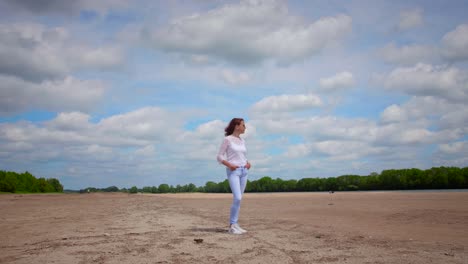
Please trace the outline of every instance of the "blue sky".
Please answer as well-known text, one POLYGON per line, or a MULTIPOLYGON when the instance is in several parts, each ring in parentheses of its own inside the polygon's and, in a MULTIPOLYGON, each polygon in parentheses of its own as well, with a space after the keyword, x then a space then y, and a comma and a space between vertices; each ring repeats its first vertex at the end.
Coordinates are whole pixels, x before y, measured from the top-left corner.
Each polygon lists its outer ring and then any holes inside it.
POLYGON ((225 180, 225 170, 215 159, 223 137, 224 128, 232 117, 244 117, 247 125, 245 138, 252 167, 249 176, 251 181, 266 176, 285 179, 299 179, 307 177, 328 177, 350 174, 366 175, 386 169, 443 166, 468 166, 468 18, 468 1, 236 1, 204 0, 183 1, 115 0, 91 1, 58 1, 8 0, 0 2, 0 169, 22 172, 27 170, 37 177, 58 178, 67 189, 116 186, 120 187, 189 184, 203 185, 208 181, 219 182, 225 180))

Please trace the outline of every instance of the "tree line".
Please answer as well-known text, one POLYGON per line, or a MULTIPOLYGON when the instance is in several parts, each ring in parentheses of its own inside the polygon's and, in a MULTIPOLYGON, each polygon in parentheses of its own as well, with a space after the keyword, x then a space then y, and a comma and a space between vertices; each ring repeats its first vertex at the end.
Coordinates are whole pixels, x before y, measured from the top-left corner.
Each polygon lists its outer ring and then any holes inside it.
POLYGON ((0 170, 0 192, 23 193, 42 193, 59 192, 63 192, 63 185, 57 179, 53 178, 37 178, 28 172, 20 173, 5 171, 0 170))
MULTIPOLYGON (((344 175, 336 177, 320 178, 308 178, 285 180, 279 178, 273 179, 267 176, 252 181, 248 180, 246 192, 298 192, 321 191, 347 191, 370 190, 407 190, 430 189, 463 189, 468 188, 468 167, 461 168, 455 167, 435 167, 425 170, 421 170, 416 168, 383 170, 380 174, 375 172, 365 176, 355 175, 344 175)), ((28 172, 19 173, 0 170, 0 192, 22 192, 26 193, 63 192, 63 186, 56 178, 36 178, 28 172)), ((163 193, 199 192, 212 193, 227 193, 231 192, 227 179, 221 182, 208 181, 204 186, 198 187, 192 183, 185 185, 175 185, 161 184, 157 186, 133 187, 120 189, 115 186, 104 188, 89 187, 78 191, 82 193, 94 192, 163 193)))
MULTIPOLYGON (((468 188, 468 167, 461 168, 455 167, 435 167, 425 170, 421 170, 416 168, 406 169, 397 169, 383 170, 380 174, 375 172, 365 176, 355 175, 344 175, 336 177, 322 178, 303 178, 299 180, 283 180, 279 178, 273 179, 267 176, 252 181, 248 180, 246 192, 299 192, 322 191, 348 191, 371 190, 407 190, 430 189, 463 189, 468 188)), ((116 191, 132 193, 169 193, 192 192, 219 193, 227 193, 231 192, 228 181, 217 182, 209 181, 203 186, 198 187, 191 183, 187 185, 175 185, 161 184, 158 186, 148 186, 141 188, 134 186, 130 188, 124 188, 120 189, 114 186, 102 189, 98 189, 91 187, 80 190, 80 192, 97 191, 105 192, 112 191, 116 191)))

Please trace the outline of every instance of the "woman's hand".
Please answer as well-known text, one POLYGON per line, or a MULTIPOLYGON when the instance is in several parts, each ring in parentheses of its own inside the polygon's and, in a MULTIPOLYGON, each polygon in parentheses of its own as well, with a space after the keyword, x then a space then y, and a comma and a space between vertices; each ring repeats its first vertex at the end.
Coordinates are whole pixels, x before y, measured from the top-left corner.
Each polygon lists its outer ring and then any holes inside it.
POLYGON ((223 160, 222 163, 224 165, 232 171, 236 170, 238 167, 238 166, 233 165, 225 160, 223 160))
POLYGON ((251 167, 251 165, 248 161, 245 167, 249 170, 251 167))

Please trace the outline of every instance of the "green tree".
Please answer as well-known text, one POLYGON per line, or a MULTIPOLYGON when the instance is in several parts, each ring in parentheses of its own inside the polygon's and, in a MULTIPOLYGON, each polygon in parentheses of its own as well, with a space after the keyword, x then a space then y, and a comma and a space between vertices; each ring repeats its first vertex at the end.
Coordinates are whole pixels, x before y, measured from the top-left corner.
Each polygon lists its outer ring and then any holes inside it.
POLYGON ((333 177, 328 177, 330 178, 326 178, 324 184, 322 185, 323 187, 319 190, 322 191, 327 191, 331 190, 333 191, 337 190, 338 185, 337 184, 337 179, 333 177))
POLYGON ((146 186, 142 188, 142 192, 145 193, 151 193, 152 191, 152 187, 148 186, 146 186))
POLYGON ((189 192, 195 192, 197 187, 196 186, 195 184, 191 183, 187 185, 186 191, 189 192))
POLYGON ((216 182, 209 181, 207 182, 206 183, 204 188, 205 192, 210 193, 215 193, 219 192, 218 188, 218 184, 214 183, 216 182))
POLYGON ((17 174, 15 172, 17 179, 17 185, 16 192, 34 192, 33 187, 36 180, 36 178, 26 171, 25 173, 17 174))
POLYGON ((257 192, 270 192, 274 190, 273 183, 274 185, 274 182, 270 177, 266 176, 264 177, 263 177, 257 181, 257 192))
POLYGON ((424 172, 423 171, 416 168, 411 168, 413 169, 408 169, 406 172, 407 185, 407 189, 420 189, 422 188, 421 184, 422 186, 424 176, 424 172))
POLYGON ((361 180, 361 177, 357 175, 344 175, 336 178, 336 185, 337 190, 344 191, 354 190, 358 190, 361 183, 360 178, 361 180))
POLYGON ((438 168, 434 167, 429 170, 427 170, 426 180, 426 188, 431 189, 443 189, 447 187, 448 185, 448 175, 447 171, 445 167, 440 167, 438 168))
POLYGON ((15 174, 11 172, 6 172, 4 176, 3 182, 0 182, 0 191, 7 192, 12 192, 12 193, 16 191, 17 184, 17 180, 15 174))
POLYGON ((170 188, 168 184, 160 184, 158 188, 158 192, 161 193, 166 193, 170 192, 170 188))
POLYGON ((468 167, 465 167, 461 169, 464 180, 464 183, 462 187, 459 188, 468 188, 468 167))
POLYGON ((455 167, 446 168, 448 169, 448 188, 462 188, 462 187, 464 184, 464 179, 462 169, 455 167))
POLYGON ((49 184, 45 178, 39 178, 37 182, 38 182, 39 190, 40 192, 44 193, 48 192, 52 192, 54 191, 53 187, 49 184))
POLYGON ((383 188, 387 190, 393 190, 398 189, 400 184, 400 179, 399 181, 400 174, 398 170, 392 170, 394 169, 390 170, 385 170, 381 172, 380 177, 381 183, 383 188))
POLYGON ((50 179, 47 179, 48 184, 52 187, 54 192, 63 192, 63 185, 61 184, 60 183, 58 179, 52 178, 48 178, 50 179))
POLYGON ((136 186, 132 186, 129 190, 129 193, 136 194, 134 193, 138 193, 138 188, 136 186))
POLYGON ((281 185, 280 191, 288 192, 292 192, 296 191, 297 180, 286 180, 288 181, 284 181, 282 187, 281 185))

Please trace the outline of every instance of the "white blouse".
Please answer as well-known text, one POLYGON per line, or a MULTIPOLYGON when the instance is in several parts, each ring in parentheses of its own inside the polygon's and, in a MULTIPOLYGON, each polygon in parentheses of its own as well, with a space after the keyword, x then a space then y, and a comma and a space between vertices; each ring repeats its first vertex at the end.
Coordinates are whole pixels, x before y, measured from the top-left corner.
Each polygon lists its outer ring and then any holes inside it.
POLYGON ((230 163, 236 166, 245 166, 247 162, 246 154, 247 150, 246 149, 244 139, 229 135, 224 140, 219 150, 217 157, 218 163, 222 163, 223 160, 227 160, 230 163))

